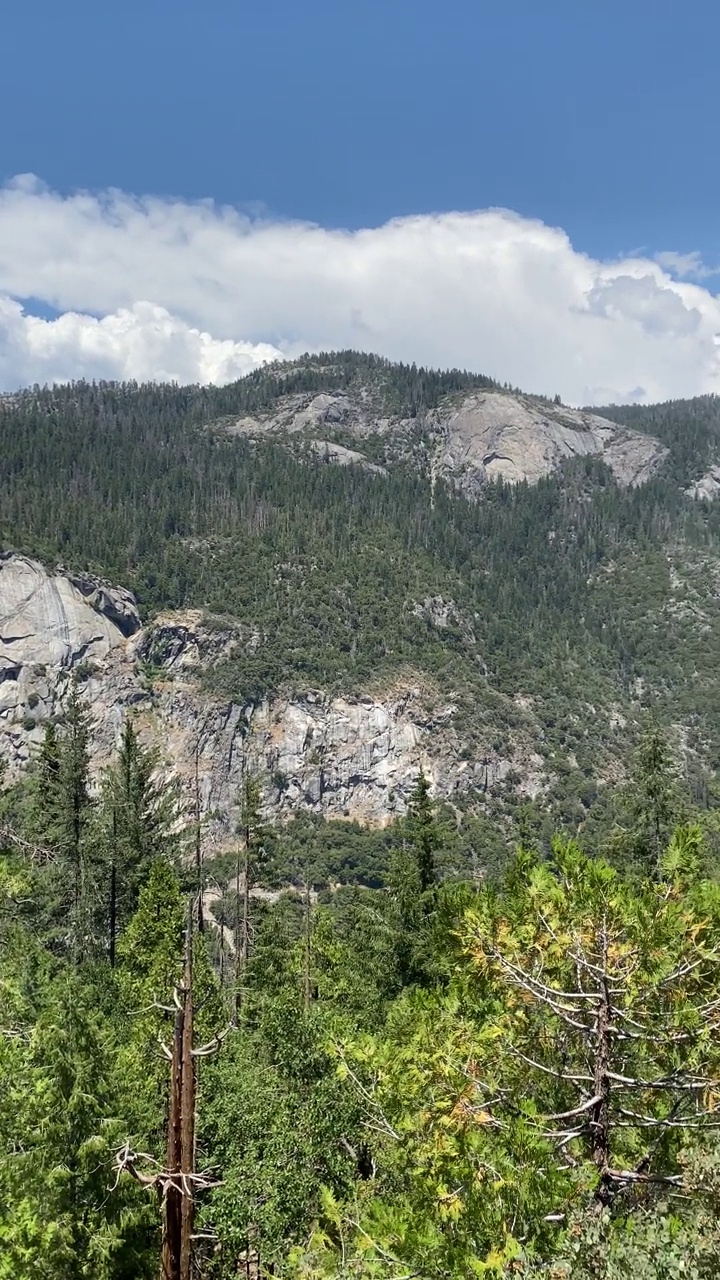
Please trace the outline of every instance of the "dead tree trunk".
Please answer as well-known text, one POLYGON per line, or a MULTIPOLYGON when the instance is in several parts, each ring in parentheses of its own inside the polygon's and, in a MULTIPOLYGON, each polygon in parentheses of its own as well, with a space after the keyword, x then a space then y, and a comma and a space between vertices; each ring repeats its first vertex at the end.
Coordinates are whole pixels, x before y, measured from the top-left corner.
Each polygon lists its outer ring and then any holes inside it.
POLYGON ((194 1220, 195 1126, 195 1070, 192 1050, 193 1042, 192 959, 192 907, 189 908, 186 936, 183 989, 183 1011, 181 1097, 181 1168, 183 1193, 180 1280, 191 1280, 192 1246, 192 1236, 194 1220))
POLYGON ((195 824, 195 859, 198 901, 198 932, 202 934, 204 930, 203 883, 203 860, 200 792, 199 773, 199 757, 200 743, 198 734, 195 746, 195 767, 194 790, 195 824))
POLYGON ((189 905, 186 931, 183 985, 178 1000, 179 1005, 175 1017, 171 1065, 170 1101, 166 1158, 166 1187, 163 1202, 162 1252, 161 1280, 191 1280, 195 1182, 195 1070, 192 1047, 193 1033, 192 970, 192 905, 189 905))
POLYGON ((242 856, 238 849, 236 869, 236 948, 234 1016, 237 1023, 243 1000, 243 987, 245 982, 250 949, 250 907, 252 826, 250 820, 248 801, 246 792, 243 801, 245 807, 242 830, 244 846, 242 856))
POLYGON ((245 835, 245 845, 243 879, 241 948, 240 950, 241 970, 244 979, 245 972, 249 956, 250 912, 250 832, 246 828, 245 835))
POLYGON ((612 1190, 608 1175, 611 1153, 610 1078, 612 1043, 612 1011, 606 962, 601 981, 601 991, 597 1012, 597 1036, 594 1069, 594 1092, 597 1100, 591 1112, 591 1149, 592 1159, 600 1175, 595 1199, 601 1204, 608 1203, 612 1196, 612 1190))
POLYGON ((183 1035, 185 1007, 184 1003, 175 1013, 170 1082, 170 1096, 166 1156, 166 1171, 169 1176, 163 1200, 162 1251, 161 1280, 180 1280, 182 1229, 182 1193, 177 1176, 181 1170, 182 1154, 182 1069, 183 1035))

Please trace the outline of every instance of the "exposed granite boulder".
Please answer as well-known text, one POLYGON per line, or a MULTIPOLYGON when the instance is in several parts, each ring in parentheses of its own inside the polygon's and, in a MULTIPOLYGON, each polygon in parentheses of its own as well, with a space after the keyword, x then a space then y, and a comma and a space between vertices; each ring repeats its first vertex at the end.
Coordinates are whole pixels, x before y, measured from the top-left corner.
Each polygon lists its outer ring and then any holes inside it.
POLYGON ((314 439, 310 443, 310 447, 313 453, 322 460, 339 466, 360 465, 364 470, 381 475, 387 475, 387 469, 370 461, 361 453, 331 441, 314 439))
POLYGON ((630 486, 641 484, 649 478, 668 452, 656 439, 617 425, 598 416, 560 406, 540 405, 539 400, 498 392, 482 392, 466 397, 453 413, 435 415, 435 432, 439 443, 435 466, 436 474, 447 477, 469 496, 475 496, 487 481, 499 478, 512 483, 523 481, 534 483, 555 471, 562 461, 573 456, 599 456, 609 465, 621 485, 630 486))
POLYGON ((720 491, 720 465, 712 465, 703 476, 686 490, 687 495, 699 500, 713 501, 720 491))
POLYGON ((252 435, 275 435, 304 433, 310 436, 324 436, 331 429, 344 431, 359 439, 370 434, 386 433, 398 421, 384 416, 378 397, 365 389, 352 393, 343 392, 314 394, 292 393, 281 398, 269 413, 237 420, 228 427, 231 432, 252 435))
POLYGON ((125 637, 129 637, 140 628, 140 621, 135 598, 130 592, 123 588, 115 586, 90 574, 76 574, 68 573, 67 578, 93 610, 113 624, 125 637))
POLYGON ((109 650, 140 628, 140 619, 132 593, 89 575, 71 576, 60 571, 52 573, 33 560, 11 553, 2 553, 0 559, 0 663, 4 669, 45 663, 57 667, 70 667, 84 658, 104 657, 109 650))
POLYGON ((112 649, 124 644, 125 638, 141 626, 133 595, 87 574, 80 578, 46 570, 42 565, 23 556, 3 552, 0 556, 0 734, 4 739, 4 757, 18 763, 27 759, 33 742, 41 737, 41 723, 51 712, 59 678, 80 664, 104 660, 112 649))

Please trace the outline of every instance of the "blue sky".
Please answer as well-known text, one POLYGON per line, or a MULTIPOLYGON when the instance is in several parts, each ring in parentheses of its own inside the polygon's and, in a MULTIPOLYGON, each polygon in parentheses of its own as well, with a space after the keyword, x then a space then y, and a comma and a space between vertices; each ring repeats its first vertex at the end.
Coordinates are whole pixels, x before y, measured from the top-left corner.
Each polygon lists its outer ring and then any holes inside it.
POLYGON ((9 0, 3 8, 3 69, 0 108, 7 126, 0 141, 0 169, 5 177, 31 169, 57 189, 116 186, 136 192, 208 197, 241 205, 259 201, 278 214, 345 226, 379 225, 393 215, 501 205, 564 227, 579 247, 603 256, 645 246, 717 253, 720 243, 720 168, 715 161, 720 99, 717 52, 720 35, 720 6, 707 0, 602 0, 361 0, 353 5, 337 0, 265 0, 257 5, 236 0, 126 0, 120 5, 87 0, 9 0))
MULTIPOLYGON (((0 180, 27 173, 36 174, 61 201, 81 189, 218 202, 273 221, 300 220, 352 231, 381 227, 393 218, 500 207, 566 232, 575 253, 595 260, 697 253, 709 272, 720 263, 720 168, 715 161, 720 92, 717 64, 720 7, 700 0, 603 0, 443 0, 361 0, 353 6, 329 0, 266 0, 256 6, 236 0, 128 0, 116 5, 80 0, 8 0, 3 9, 3 74, 0 80, 0 180)), ((98 318, 110 313, 115 303, 37 280, 18 281, 8 269, 0 284, 8 298, 35 299, 25 309, 52 318, 70 308, 98 318)), ((256 323, 251 315, 241 335, 223 318, 212 332, 219 340, 269 342, 289 353, 303 338, 294 319, 268 317, 263 306, 256 323)), ((578 378, 572 393, 612 391, 623 397, 653 381, 640 366, 636 376, 578 378)), ((207 325, 205 312, 186 301, 176 311, 184 324, 207 325)), ((168 308, 168 291, 141 287, 136 300, 168 308)), ((703 289, 713 294, 719 280, 700 268, 703 289)), ((419 342, 418 359, 434 355, 430 344, 419 342)), ((634 290, 635 323, 642 323, 634 290)))

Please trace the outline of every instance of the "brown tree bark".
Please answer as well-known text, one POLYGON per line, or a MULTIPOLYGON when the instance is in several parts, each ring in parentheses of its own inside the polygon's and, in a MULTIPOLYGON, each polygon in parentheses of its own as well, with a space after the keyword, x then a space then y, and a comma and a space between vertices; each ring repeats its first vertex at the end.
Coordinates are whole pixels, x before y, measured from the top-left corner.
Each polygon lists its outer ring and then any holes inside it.
MULTIPOLYGON (((170 1095, 166 1155, 166 1171, 171 1177, 179 1173, 181 1168, 182 1065, 184 1005, 175 1014, 170 1083, 170 1095)), ((174 1181, 167 1186, 163 1201, 161 1280, 180 1280, 182 1225, 182 1194, 174 1181)))
POLYGON ((194 1217, 195 1131, 195 1068, 192 1050, 193 1034, 192 969, 192 904, 189 904, 185 943, 184 970, 180 1005, 175 1015, 171 1063, 170 1100, 166 1154, 166 1174, 168 1178, 163 1201, 161 1280, 191 1280, 192 1262, 192 1240, 194 1217))
POLYGON ((194 1218, 195 1128, 195 1070, 192 1052, 193 1038, 192 967, 192 907, 189 906, 186 935, 183 990, 183 1023, 181 1047, 181 1140, 180 1163, 183 1187, 181 1211, 182 1222, 180 1268, 180 1280, 191 1280, 192 1252, 192 1237, 194 1218))

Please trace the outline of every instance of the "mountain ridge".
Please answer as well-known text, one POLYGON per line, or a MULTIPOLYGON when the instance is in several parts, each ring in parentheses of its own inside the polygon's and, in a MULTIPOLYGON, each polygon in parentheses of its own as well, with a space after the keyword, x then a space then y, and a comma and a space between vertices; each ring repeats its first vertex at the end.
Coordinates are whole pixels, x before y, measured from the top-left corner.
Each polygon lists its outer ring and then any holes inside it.
MULTIPOLYGON (((327 370, 311 360, 255 374, 230 388, 82 384, 23 393, 0 405, 0 441, 7 472, 0 498, 1 545, 76 576, 90 572, 135 594, 145 631, 160 617, 199 615, 206 637, 227 634, 232 643, 206 642, 193 678, 200 703, 226 716, 236 708, 328 706, 338 699, 379 698, 417 672, 451 713, 449 726, 451 767, 471 778, 484 759, 508 761, 486 786, 485 771, 459 793, 461 804, 515 823, 530 803, 553 811, 556 822, 577 828, 607 809, 612 782, 623 776, 643 711, 652 706, 674 734, 698 791, 707 794, 720 749, 720 593, 720 523, 713 507, 684 491, 715 460, 720 431, 715 406, 628 414, 630 426, 506 389, 481 376, 434 373, 340 352, 327 370), (443 423, 464 404, 493 399, 522 408, 539 440, 546 423, 607 421, 610 441, 641 444, 642 483, 620 485, 604 453, 540 454, 541 475, 513 482, 493 473, 486 440, 479 438, 472 476, 440 465, 443 423), (267 415, 288 395, 295 418, 321 396, 320 413, 358 404, 363 436, 314 412, 294 431, 237 431, 238 419, 267 415), (530 798, 523 758, 544 782, 530 798)), ((302 753, 293 755, 299 797, 317 790, 302 753)), ((149 650, 141 662, 162 686, 168 670, 149 650)), ((269 785, 276 768, 266 754, 257 761, 269 785)), ((319 812, 331 796, 320 781, 319 812)), ((140 687, 128 688, 125 715, 140 687)))

